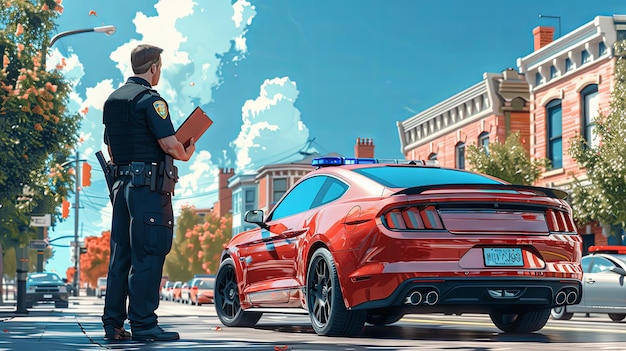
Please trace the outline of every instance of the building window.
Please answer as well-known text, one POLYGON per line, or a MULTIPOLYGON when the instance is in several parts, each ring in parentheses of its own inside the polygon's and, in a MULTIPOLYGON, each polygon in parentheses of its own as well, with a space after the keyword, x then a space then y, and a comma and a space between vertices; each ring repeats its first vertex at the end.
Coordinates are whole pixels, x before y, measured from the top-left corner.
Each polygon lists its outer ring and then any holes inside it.
POLYGON ((619 41, 626 40, 626 30, 618 30, 617 33, 617 41, 619 41))
POLYGON ((456 168, 461 169, 465 169, 465 143, 459 142, 456 146, 456 168))
POLYGON ((558 72, 555 66, 551 66, 550 69, 550 79, 552 79, 558 76, 558 72))
POLYGON ((599 101, 598 86, 595 84, 591 84, 583 89, 581 92, 582 112, 583 135, 589 146, 596 147, 600 144, 597 136, 595 118, 598 114, 599 110, 599 101))
POLYGON ((255 190, 251 189, 247 189, 249 190, 245 190, 245 202, 244 207, 245 211, 254 210, 256 207, 256 194, 255 190))
POLYGON ((278 202, 282 196, 286 193, 287 187, 287 179, 285 178, 275 178, 274 180, 273 178, 272 189, 272 200, 270 200, 274 203, 278 202))
POLYGON ((583 50, 581 53, 581 64, 583 64, 587 63, 591 61, 591 56, 587 50, 583 50))
POLYGON ((552 101, 546 106, 547 126, 547 134, 548 138, 547 143, 547 158, 551 161, 552 169, 557 169, 562 168, 562 111, 561 100, 557 99, 552 101))
POLYGON ((437 153, 431 153, 430 155, 429 153, 428 160, 435 161, 436 161, 438 156, 437 153))
POLYGON ((544 80, 543 79, 543 75, 542 77, 541 73, 537 72, 535 75, 535 85, 537 86, 543 84, 544 80))
POLYGON ((566 58, 565 61, 565 71, 568 72, 572 70, 573 68, 573 64, 571 60, 572 59, 566 58))
POLYGON ((478 145, 484 149, 486 155, 488 156, 489 154, 489 133, 485 132, 484 132, 480 134, 478 138, 478 145))
POLYGON ((237 214, 241 212, 241 196, 242 194, 240 190, 235 192, 232 195, 232 212, 233 214, 237 214))
POLYGON ((606 44, 604 42, 600 42, 598 45, 598 49, 599 55, 604 55, 606 52, 606 44))

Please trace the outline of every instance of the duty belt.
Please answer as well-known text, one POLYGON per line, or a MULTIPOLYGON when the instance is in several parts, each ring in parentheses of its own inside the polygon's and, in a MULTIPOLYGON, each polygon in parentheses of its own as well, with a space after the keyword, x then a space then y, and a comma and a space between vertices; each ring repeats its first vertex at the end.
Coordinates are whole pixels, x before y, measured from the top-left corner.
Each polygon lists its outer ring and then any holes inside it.
POLYGON ((125 176, 131 178, 131 183, 135 186, 149 186, 151 191, 158 191, 169 194, 173 193, 175 185, 178 179, 178 175, 177 168, 174 166, 172 157, 166 155, 165 160, 161 162, 132 162, 126 165, 113 165, 112 172, 114 178, 125 176))
POLYGON ((114 165, 113 168, 113 177, 118 178, 116 177, 125 176, 130 176, 134 174, 138 174, 142 172, 145 172, 147 176, 151 176, 151 163, 146 162, 145 165, 147 166, 143 170, 136 168, 133 169, 133 166, 129 165, 122 166, 114 165))

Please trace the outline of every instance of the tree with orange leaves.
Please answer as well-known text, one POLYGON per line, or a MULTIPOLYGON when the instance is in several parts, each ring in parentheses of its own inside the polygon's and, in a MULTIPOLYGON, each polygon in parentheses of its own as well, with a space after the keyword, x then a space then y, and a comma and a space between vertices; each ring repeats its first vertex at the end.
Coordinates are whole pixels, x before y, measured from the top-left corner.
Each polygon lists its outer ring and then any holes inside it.
POLYGON ((107 274, 110 255, 110 231, 104 231, 101 236, 92 236, 85 238, 86 253, 80 255, 80 276, 81 282, 88 283, 92 287, 96 287, 98 278, 107 274))
POLYGON ((170 280, 179 280, 183 281, 191 279, 194 274, 208 274, 215 273, 219 264, 219 258, 225 246, 232 237, 232 215, 220 217, 213 213, 208 213, 203 216, 198 215, 194 206, 182 207, 181 215, 176 220, 176 231, 171 251, 166 258, 164 269, 170 280))
POLYGON ((45 70, 45 61, 48 44, 56 27, 55 21, 63 11, 62 0, 0 0, 0 112, 0 184, 0 242, 7 246, 25 243, 34 238, 35 230, 29 227, 30 214, 36 207, 46 211, 40 213, 55 213, 63 198, 67 196, 73 185, 73 179, 68 169, 58 166, 68 159, 73 152, 71 148, 78 138, 78 130, 81 116, 77 113, 69 113, 66 107, 72 87, 59 70, 45 70))

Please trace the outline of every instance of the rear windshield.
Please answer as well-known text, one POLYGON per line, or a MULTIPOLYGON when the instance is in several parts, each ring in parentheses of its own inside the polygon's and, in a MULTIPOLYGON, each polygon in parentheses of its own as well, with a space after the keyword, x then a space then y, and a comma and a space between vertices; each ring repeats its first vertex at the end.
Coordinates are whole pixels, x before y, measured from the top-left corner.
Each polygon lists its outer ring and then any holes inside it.
POLYGON ((423 167, 408 167, 387 166, 383 167, 375 167, 354 169, 353 171, 363 175, 389 188, 407 188, 430 185, 465 184, 502 184, 502 183, 482 175, 460 170, 447 169, 423 167))

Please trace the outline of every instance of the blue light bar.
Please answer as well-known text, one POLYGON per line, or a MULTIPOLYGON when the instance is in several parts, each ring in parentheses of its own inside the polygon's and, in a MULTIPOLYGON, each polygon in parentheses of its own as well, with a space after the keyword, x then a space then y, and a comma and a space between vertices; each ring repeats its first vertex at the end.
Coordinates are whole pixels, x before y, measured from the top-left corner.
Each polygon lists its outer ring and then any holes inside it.
POLYGON ((371 164, 378 163, 378 160, 373 158, 350 158, 342 157, 336 156, 338 157, 319 157, 313 159, 311 165, 316 167, 335 166, 345 165, 360 164, 371 164))
POLYGON ((439 166, 437 161, 406 160, 390 159, 362 158, 350 158, 337 156, 335 157, 319 157, 313 159, 311 165, 320 168, 320 167, 335 166, 347 165, 362 164, 409 164, 425 166, 439 166))

